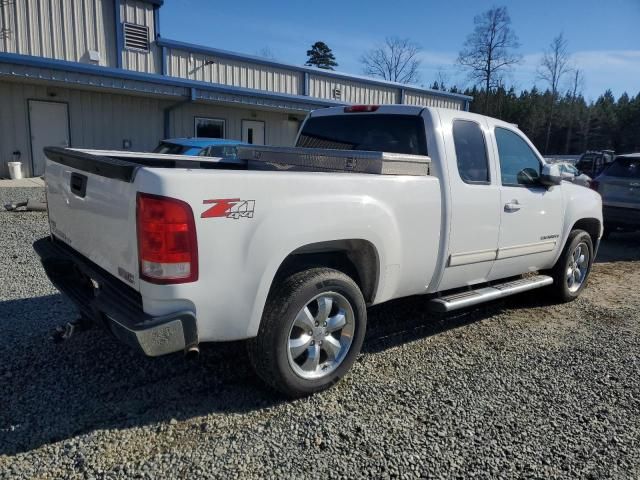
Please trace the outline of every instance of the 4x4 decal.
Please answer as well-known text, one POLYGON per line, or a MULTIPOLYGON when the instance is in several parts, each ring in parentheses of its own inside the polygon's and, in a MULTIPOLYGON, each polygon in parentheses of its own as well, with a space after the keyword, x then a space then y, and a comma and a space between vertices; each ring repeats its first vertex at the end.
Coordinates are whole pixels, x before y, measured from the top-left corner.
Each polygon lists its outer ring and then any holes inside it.
POLYGON ((221 217, 237 219, 244 217, 253 219, 255 202, 254 200, 242 200, 238 198, 231 199, 218 199, 204 200, 202 204, 214 204, 201 214, 201 218, 216 218, 221 217))

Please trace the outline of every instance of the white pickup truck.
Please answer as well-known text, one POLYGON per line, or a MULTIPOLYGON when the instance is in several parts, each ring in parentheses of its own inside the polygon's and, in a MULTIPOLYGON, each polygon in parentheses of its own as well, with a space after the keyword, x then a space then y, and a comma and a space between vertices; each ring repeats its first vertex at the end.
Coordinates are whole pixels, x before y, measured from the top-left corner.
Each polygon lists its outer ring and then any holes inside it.
POLYGON ((295 148, 246 148, 234 164, 212 158, 47 148, 46 187, 51 235, 33 244, 52 282, 75 302, 84 316, 104 325, 119 338, 153 356, 179 351, 197 351, 199 343, 248 339, 249 356, 258 374, 269 384, 290 396, 307 395, 332 386, 350 369, 363 343, 368 306, 409 295, 426 295, 433 311, 447 312, 543 286, 560 301, 571 301, 583 290, 602 234, 601 198, 595 191, 563 181, 557 167, 547 165, 530 141, 512 124, 462 111, 408 106, 353 106, 322 109, 311 113, 302 125, 295 148))

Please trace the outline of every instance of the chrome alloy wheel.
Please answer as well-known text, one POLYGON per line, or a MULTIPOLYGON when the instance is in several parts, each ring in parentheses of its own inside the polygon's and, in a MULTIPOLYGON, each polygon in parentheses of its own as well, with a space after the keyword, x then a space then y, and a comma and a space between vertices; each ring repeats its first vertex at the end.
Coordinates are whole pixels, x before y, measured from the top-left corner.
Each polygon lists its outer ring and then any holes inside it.
POLYGON ((573 293, 580 289, 584 282, 589 268, 590 255, 588 246, 583 241, 577 245, 572 254, 567 267, 566 276, 568 290, 573 293))
POLYGON ((348 353, 352 343, 355 331, 355 318, 353 308, 345 297, 335 292, 323 292, 315 297, 302 308, 294 320, 288 336, 288 363, 296 374, 305 379, 318 379, 334 371, 342 362, 348 353))

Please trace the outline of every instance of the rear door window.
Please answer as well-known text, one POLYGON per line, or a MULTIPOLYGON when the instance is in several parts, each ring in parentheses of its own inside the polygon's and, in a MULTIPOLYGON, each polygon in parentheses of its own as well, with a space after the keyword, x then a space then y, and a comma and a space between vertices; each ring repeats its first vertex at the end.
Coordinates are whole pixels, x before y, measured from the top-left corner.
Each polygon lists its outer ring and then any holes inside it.
POLYGON ((490 183, 488 162, 484 135, 480 126, 476 122, 464 120, 455 120, 453 123, 453 137, 456 154, 458 171, 461 178, 465 183, 476 184, 486 184, 490 183))
POLYGON ((297 147, 376 151, 421 155, 428 155, 423 118, 416 115, 379 114, 354 114, 311 117, 305 122, 297 143, 297 147))
POLYGON ((612 163, 606 171, 605 175, 608 176, 626 178, 632 178, 636 179, 640 178, 640 159, 618 158, 612 163))

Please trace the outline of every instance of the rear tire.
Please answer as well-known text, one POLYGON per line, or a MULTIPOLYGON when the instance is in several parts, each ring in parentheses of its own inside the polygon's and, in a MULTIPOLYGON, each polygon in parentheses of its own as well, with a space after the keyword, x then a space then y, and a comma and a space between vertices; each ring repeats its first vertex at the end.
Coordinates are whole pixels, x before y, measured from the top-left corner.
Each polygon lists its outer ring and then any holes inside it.
POLYGON ((266 302, 258 335, 248 342, 249 358, 257 374, 270 386, 292 398, 306 396, 327 389, 339 381, 353 365, 361 348, 366 328, 366 306, 362 293, 352 278, 339 271, 327 268, 314 268, 290 275, 273 288, 266 302))
POLYGON ((549 291, 553 294, 556 299, 561 302, 569 302, 578 297, 586 285, 593 261, 594 253, 593 244, 590 236, 587 232, 577 229, 571 232, 560 257, 552 269, 548 273, 553 277, 554 283, 549 287, 549 291))

